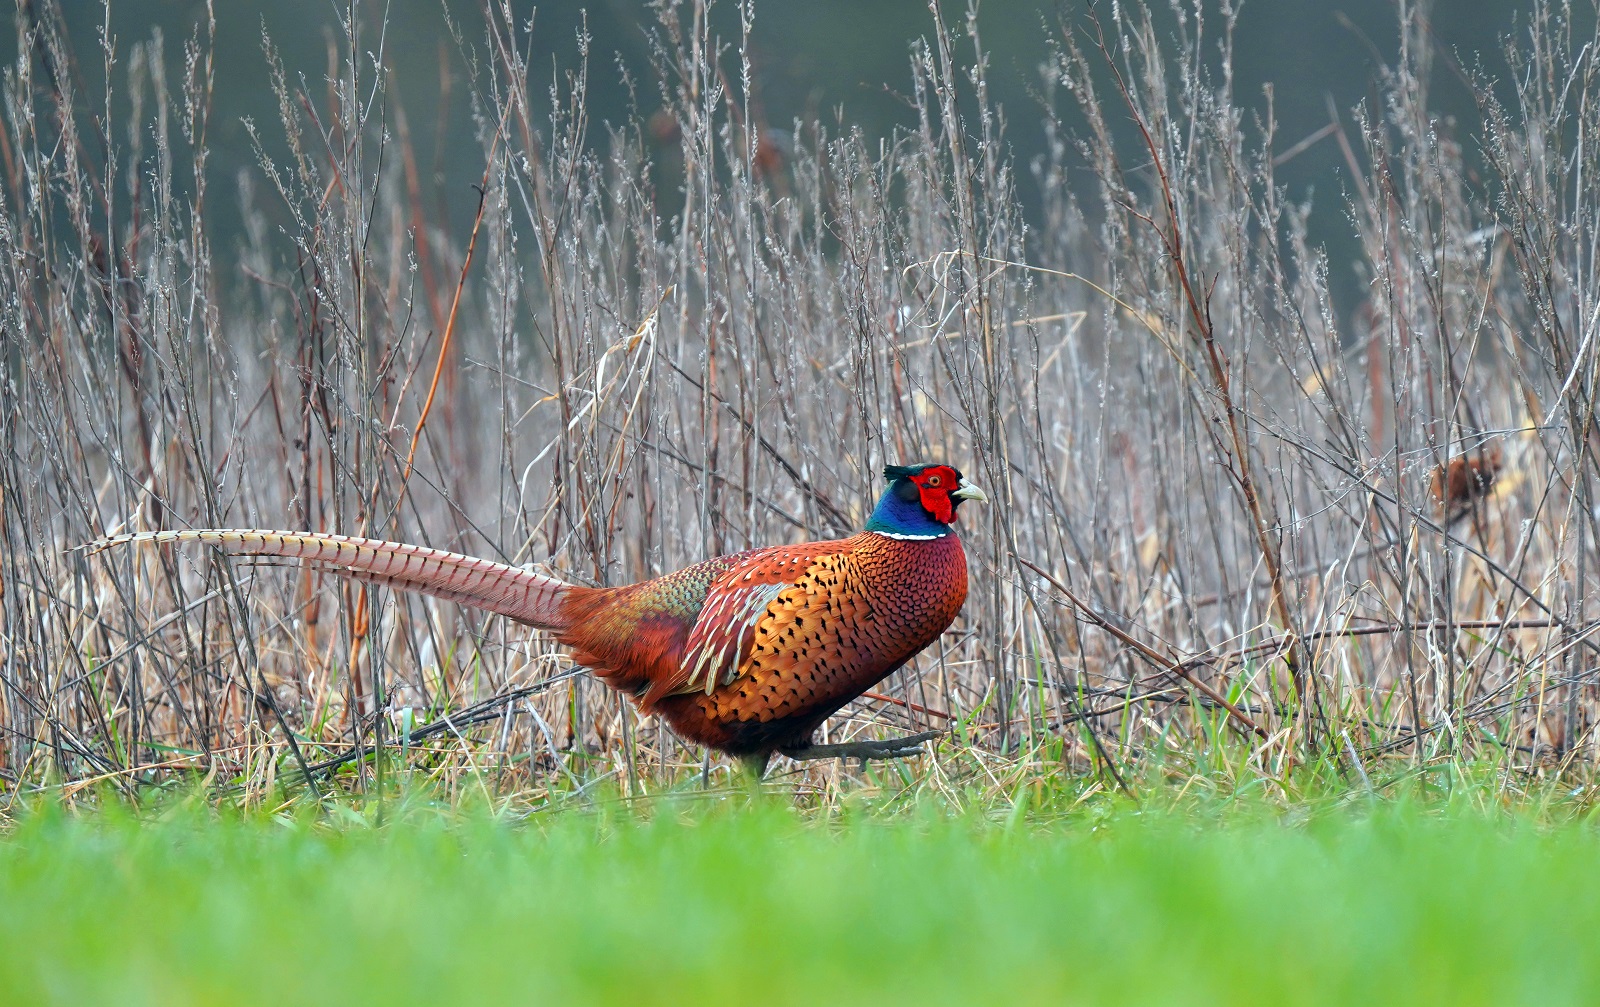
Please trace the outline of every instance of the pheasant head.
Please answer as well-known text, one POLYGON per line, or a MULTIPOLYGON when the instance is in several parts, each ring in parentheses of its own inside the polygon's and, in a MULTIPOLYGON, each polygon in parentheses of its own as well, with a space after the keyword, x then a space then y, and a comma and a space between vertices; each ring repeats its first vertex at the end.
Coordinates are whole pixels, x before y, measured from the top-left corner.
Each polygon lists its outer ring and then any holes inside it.
POLYGON ((940 464, 918 464, 906 466, 887 466, 883 473, 889 484, 866 525, 866 530, 899 539, 922 540, 940 538, 951 533, 957 507, 965 500, 987 502, 986 494, 968 481, 952 466, 940 464))

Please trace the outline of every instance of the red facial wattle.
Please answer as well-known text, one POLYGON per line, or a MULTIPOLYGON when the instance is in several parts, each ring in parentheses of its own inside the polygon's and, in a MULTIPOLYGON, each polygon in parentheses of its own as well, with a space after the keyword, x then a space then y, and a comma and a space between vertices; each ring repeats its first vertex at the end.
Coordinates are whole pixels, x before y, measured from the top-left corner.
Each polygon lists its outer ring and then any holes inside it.
POLYGON ((961 480, 959 474, 947 466, 933 466, 910 478, 918 488, 922 505, 938 522, 949 524, 953 522, 955 514, 955 503, 951 498, 951 493, 957 489, 961 480))

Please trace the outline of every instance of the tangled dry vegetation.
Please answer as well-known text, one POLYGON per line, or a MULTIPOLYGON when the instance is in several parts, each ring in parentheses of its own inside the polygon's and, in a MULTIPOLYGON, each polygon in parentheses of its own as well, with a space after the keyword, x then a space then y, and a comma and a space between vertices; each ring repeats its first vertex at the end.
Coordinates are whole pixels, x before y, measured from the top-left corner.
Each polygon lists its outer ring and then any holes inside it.
MULTIPOLYGON (((1362 260, 1330 263, 1306 236, 1307 210, 1273 184, 1277 158, 1301 148, 1231 93, 1229 28, 1184 2, 1158 19, 1128 4, 1065 24, 1042 78, 1040 122, 990 103, 977 30, 931 13, 904 82, 918 125, 887 141, 805 122, 784 146, 755 110, 744 39, 715 37, 698 2, 661 5, 650 95, 669 131, 587 118, 585 45, 553 88, 521 56, 518 24, 494 2, 454 31, 483 173, 479 216, 466 230, 434 214, 402 110, 365 54, 381 44, 380 7, 350 2, 338 71, 321 90, 274 63, 280 122, 256 124, 261 163, 223 166, 206 156, 214 57, 207 25, 171 52, 155 37, 107 53, 65 34, 54 2, 21 6, 1 137, 0 769, 8 802, 194 779, 250 802, 367 787, 387 772, 527 806, 563 801, 601 779, 633 795, 713 784, 727 772, 565 665, 544 639, 498 619, 295 570, 231 565, 197 551, 76 551, 115 530, 256 525, 391 537, 549 568, 584 583, 622 583, 752 545, 850 533, 865 516, 885 461, 949 458, 996 501, 962 517, 974 586, 962 618, 941 643, 830 722, 830 738, 942 727, 953 732, 932 758, 879 773, 911 792, 1005 792, 1060 778, 1295 791, 1298 772, 1371 788, 1437 766, 1491 768, 1496 787, 1592 780, 1596 745, 1597 381, 1600 89, 1593 38, 1575 38, 1567 4, 1536 0, 1508 50, 1473 71, 1481 118, 1469 129, 1430 116, 1426 27, 1403 11, 1401 59, 1379 73, 1372 103, 1337 113, 1318 139, 1341 150, 1362 260), (238 248, 218 249, 208 208, 239 197, 250 211, 238 248), (1358 310, 1335 312, 1327 277, 1355 265, 1369 282, 1358 310), (1008 158, 1007 130, 1044 128, 1052 154, 1033 166, 1008 158), (112 57, 113 99, 82 93, 77 66, 112 57), (1036 219, 1021 210, 1024 187, 1043 192, 1036 219)), ((857 767, 779 767, 786 784, 819 801, 838 800, 857 767)))

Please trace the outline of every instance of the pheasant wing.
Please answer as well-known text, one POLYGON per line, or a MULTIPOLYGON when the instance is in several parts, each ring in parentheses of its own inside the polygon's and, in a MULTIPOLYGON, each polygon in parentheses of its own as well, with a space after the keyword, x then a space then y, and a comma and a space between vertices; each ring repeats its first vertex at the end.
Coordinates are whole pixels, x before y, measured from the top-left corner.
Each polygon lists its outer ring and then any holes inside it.
POLYGON ((876 681, 922 647, 924 640, 899 639, 897 620, 884 621, 853 576, 849 554, 843 552, 817 558, 794 583, 781 590, 752 629, 742 662, 726 679, 727 688, 716 693, 717 716, 726 720, 768 722, 819 710, 823 717, 859 691, 863 682, 876 681))
POLYGON ((733 679, 753 649, 756 627, 768 614, 769 607, 784 591, 803 581, 817 560, 844 547, 837 542, 814 542, 756 550, 743 555, 709 586, 703 606, 684 644, 681 677, 660 689, 660 695, 713 691, 717 686, 733 679))

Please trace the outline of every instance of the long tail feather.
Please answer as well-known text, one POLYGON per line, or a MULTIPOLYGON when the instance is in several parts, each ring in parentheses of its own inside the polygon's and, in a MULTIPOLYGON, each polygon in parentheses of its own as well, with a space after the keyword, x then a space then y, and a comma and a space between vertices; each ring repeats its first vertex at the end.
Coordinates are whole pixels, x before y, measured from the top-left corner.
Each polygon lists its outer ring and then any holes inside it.
POLYGON ((378 584, 413 591, 490 611, 541 629, 566 630, 569 620, 563 615, 563 601, 573 586, 555 578, 521 568, 445 551, 383 540, 323 534, 231 529, 170 531, 124 535, 101 540, 87 547, 92 553, 124 544, 194 542, 217 547, 232 555, 295 559, 324 570, 378 584))

